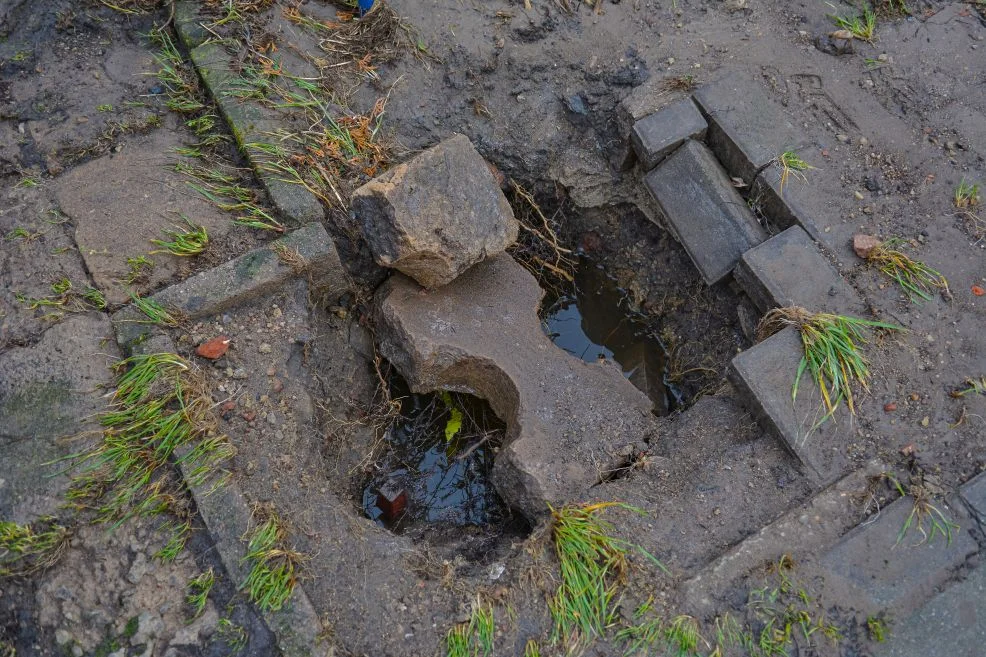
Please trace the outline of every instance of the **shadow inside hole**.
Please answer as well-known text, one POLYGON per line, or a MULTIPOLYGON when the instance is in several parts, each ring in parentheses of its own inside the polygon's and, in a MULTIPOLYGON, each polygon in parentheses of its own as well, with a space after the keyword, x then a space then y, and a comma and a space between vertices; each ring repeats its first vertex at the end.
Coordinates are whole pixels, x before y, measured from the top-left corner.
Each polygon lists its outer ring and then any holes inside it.
POLYGON ((585 362, 607 361, 619 366, 625 377, 652 400, 656 415, 665 415, 685 405, 681 391, 667 381, 667 352, 653 331, 646 326, 643 316, 632 311, 628 294, 599 266, 586 257, 580 256, 573 283, 564 288, 549 291, 542 304, 542 327, 555 345, 585 362))
POLYGON ((527 534, 530 529, 519 514, 514 515, 496 491, 491 479, 494 458, 505 434, 505 426, 485 401, 467 394, 442 391, 425 394, 411 393, 405 381, 393 373, 389 384, 392 398, 400 401, 401 413, 384 432, 388 448, 376 464, 375 471, 363 488, 362 505, 367 516, 392 531, 445 544, 462 544, 527 534))

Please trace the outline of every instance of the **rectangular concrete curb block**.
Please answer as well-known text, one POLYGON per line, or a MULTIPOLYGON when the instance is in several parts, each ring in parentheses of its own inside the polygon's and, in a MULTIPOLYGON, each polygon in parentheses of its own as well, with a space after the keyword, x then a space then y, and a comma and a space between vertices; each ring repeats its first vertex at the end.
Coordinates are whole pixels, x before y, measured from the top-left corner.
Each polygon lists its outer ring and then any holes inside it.
POLYGON ((674 233, 686 250, 707 284, 713 285, 729 275, 742 254, 767 238, 767 234, 758 223, 710 151, 699 142, 688 140, 669 157, 645 177, 645 184, 653 196, 674 233))
POLYGON ((794 225, 799 225, 816 241, 822 242, 818 228, 798 199, 800 190, 803 185, 802 181, 789 178, 785 184, 781 186, 781 167, 774 163, 769 165, 757 175, 751 186, 750 196, 770 223, 780 228, 787 228, 794 225))
POLYGON ((752 183, 757 172, 786 150, 795 149, 803 145, 801 133, 786 117, 784 112, 766 97, 758 82, 751 77, 741 74, 733 74, 713 83, 702 86, 694 92, 693 99, 710 124, 706 142, 731 175, 741 177, 748 185, 752 183))
POLYGON ((961 486, 959 490, 959 495, 961 499, 968 507, 984 532, 986 532, 986 472, 982 472, 971 479, 961 486))
POLYGON ((310 274, 312 286, 330 294, 339 295, 351 289, 351 284, 336 252, 333 242, 321 224, 314 223, 295 231, 266 246, 253 250, 215 268, 198 274, 155 294, 151 298, 166 308, 178 310, 191 320, 214 314, 252 298, 266 294, 276 289, 295 276, 310 274), (293 251, 305 262, 298 264, 304 271, 298 271, 277 252, 282 248, 287 249, 288 258, 293 251))
POLYGON ((200 4, 192 0, 178 0, 175 4, 174 23, 177 34, 187 49, 191 50, 202 43, 210 36, 201 23, 201 18, 198 11, 200 4))
POLYGON ((804 307, 810 310, 857 315, 865 309, 855 291, 845 282, 820 249, 802 228, 793 226, 743 254, 734 271, 734 277, 762 313, 774 308, 794 305, 804 307))
POLYGON ((791 397, 799 363, 804 353, 799 332, 793 327, 788 327, 733 358, 727 377, 736 387, 744 401, 765 428, 777 435, 788 450, 805 466, 806 474, 815 486, 824 486, 843 473, 846 463, 845 450, 851 438, 851 419, 843 404, 836 412, 836 416, 816 427, 817 422, 824 416, 819 392, 807 374, 802 378, 796 401, 791 397))
POLYGON ((977 553, 978 545, 965 528, 953 532, 951 542, 947 543, 940 535, 933 541, 922 542, 920 534, 912 527, 898 543, 899 535, 913 509, 914 499, 905 496, 881 510, 876 519, 853 529, 821 559, 821 565, 832 575, 845 581, 878 608, 893 609, 895 614, 904 615, 919 607, 971 556, 977 553))
POLYGON ((650 170, 688 138, 700 140, 706 135, 707 123, 690 98, 685 98, 639 120, 634 124, 630 135, 633 146, 643 169, 650 170))
POLYGON ((683 583, 682 588, 685 614, 711 615, 716 607, 715 600, 727 598, 732 584, 758 567, 775 562, 785 553, 791 554, 797 562, 807 554, 826 549, 857 524, 860 516, 857 500, 861 492, 866 490, 870 478, 886 471, 886 465, 875 460, 848 474, 820 492, 804 504, 794 508, 756 533, 746 538, 719 557, 699 573, 683 583))

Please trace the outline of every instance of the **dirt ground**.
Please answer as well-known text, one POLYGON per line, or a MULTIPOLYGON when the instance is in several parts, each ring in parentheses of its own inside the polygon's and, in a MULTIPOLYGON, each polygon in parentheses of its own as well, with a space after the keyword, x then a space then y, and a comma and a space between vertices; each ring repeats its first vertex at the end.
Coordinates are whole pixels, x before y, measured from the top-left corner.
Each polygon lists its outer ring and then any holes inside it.
MULTIPOLYGON (((655 552, 674 575, 647 572, 635 579, 625 606, 655 596, 659 608, 675 610, 683 580, 814 493, 792 458, 739 407, 724 377, 731 356, 752 344, 737 315, 740 293, 736 285, 705 286, 681 245, 650 218, 638 170, 617 167, 626 141, 617 120, 618 103, 640 85, 688 79, 698 85, 738 70, 757 80, 749 94, 762 94, 783 105, 810 145, 801 155, 820 170, 811 190, 822 241, 875 316, 908 329, 872 345, 873 388, 863 396, 846 453, 855 466, 877 457, 902 476, 917 470, 929 476, 940 498, 986 468, 986 395, 950 395, 986 373, 986 280, 986 211, 961 213, 952 201, 960 181, 986 182, 986 7, 982 2, 912 1, 909 16, 880 16, 874 42, 854 41, 854 53, 825 53, 833 8, 820 0, 607 0, 594 8, 548 0, 426 3, 395 0, 389 4, 412 29, 419 49, 378 67, 375 78, 352 89, 346 103, 353 112, 367 112, 385 95, 384 133, 402 159, 459 131, 501 172, 531 190, 570 248, 583 250, 619 281, 669 353, 669 373, 691 407, 662 421, 663 439, 640 469, 594 489, 593 500, 623 499, 649 510, 647 520, 628 520, 619 530, 655 552), (915 305, 853 255, 850 245, 854 232, 899 237, 949 280, 951 295, 915 305)), ((188 190, 170 166, 196 137, 168 109, 156 78, 150 28, 170 21, 170 3, 119 3, 142 10, 127 14, 95 0, 0 0, 0 380, 0 519, 23 523, 54 514, 74 528, 57 564, 29 577, 0 578, 0 655, 274 655, 274 637, 234 582, 219 580, 203 614, 193 621, 185 600, 188 579, 209 568, 223 569, 207 531, 197 531, 185 552, 170 564, 153 558, 163 539, 154 522, 129 522, 114 530, 80 521, 60 504, 69 480, 49 463, 79 449, 65 437, 89 427, 112 380, 107 365, 120 358, 107 315, 127 300, 128 287, 143 295, 242 253, 273 235, 241 226, 188 190), (213 248, 196 261, 149 253, 151 240, 174 221, 183 212, 209 227, 213 248), (153 257, 154 268, 135 274, 128 257, 153 257), (106 305, 85 300, 89 288, 104 292, 106 305), (69 293, 51 288, 64 278, 73 284, 69 293), (22 369, 44 364, 32 378, 22 369)), ((379 394, 371 335, 358 320, 372 288, 312 310, 303 286, 173 332, 181 354, 220 331, 246 346, 207 371, 217 404, 235 394, 250 401, 223 409, 222 429, 241 441, 232 468, 251 500, 285 500, 310 561, 311 595, 318 608, 346 607, 330 624, 336 654, 438 654, 446 628, 465 619, 471 598, 479 589, 512 611, 510 627, 500 628, 503 654, 523 654, 526 637, 549 634, 551 620, 543 603, 552 583, 543 525, 526 538, 513 529, 500 536, 396 536, 364 520, 361 493, 381 448, 371 427, 342 421, 379 394), (355 545, 382 564, 374 586, 346 575, 360 555, 335 558, 351 532, 355 545), (406 554, 417 569, 404 571, 388 554, 406 554), (363 607, 382 611, 356 630, 363 607)), ((230 144, 222 151, 229 168, 253 190, 259 188, 230 144)), ((864 631, 854 628, 839 654, 870 654, 864 631)), ((330 16, 339 8, 327 1, 275 2, 330 16)), ((831 616, 852 623, 853 610, 834 609, 831 616)), ((619 648, 600 644, 594 654, 621 654, 619 648)), ((686 93, 669 86, 668 101, 686 93)))

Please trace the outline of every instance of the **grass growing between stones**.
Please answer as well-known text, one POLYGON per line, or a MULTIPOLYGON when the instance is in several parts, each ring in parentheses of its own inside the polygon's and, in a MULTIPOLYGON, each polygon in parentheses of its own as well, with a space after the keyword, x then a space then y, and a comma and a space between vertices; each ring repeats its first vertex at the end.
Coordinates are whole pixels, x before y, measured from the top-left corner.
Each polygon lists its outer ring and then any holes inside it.
POLYGON ((875 37, 875 32, 877 21, 876 12, 866 3, 862 8, 862 13, 850 16, 840 15, 830 15, 830 17, 837 27, 849 33, 853 38, 872 43, 875 37))
POLYGON ((155 556, 167 560, 177 556, 191 532, 191 513, 187 503, 186 484, 221 486, 228 475, 220 467, 233 453, 225 436, 216 433, 217 424, 205 383, 188 362, 172 352, 132 356, 113 366, 119 375, 116 389, 111 395, 111 407, 99 416, 103 439, 92 449, 67 457, 76 472, 67 495, 70 505, 79 510, 92 510, 98 523, 111 523, 114 528, 133 517, 152 517, 168 513, 177 520, 163 524, 170 534, 167 544, 155 556), (171 466, 176 463, 188 466, 186 480, 182 481, 171 466))
POLYGON ((954 205, 959 209, 965 209, 977 206, 980 202, 980 184, 968 182, 963 178, 955 190, 953 198, 954 205))
POLYGON ((702 657, 702 646, 709 647, 708 642, 702 637, 697 619, 687 615, 678 615, 666 624, 658 615, 643 619, 650 613, 650 603, 648 602, 638 608, 633 616, 638 623, 622 628, 616 635, 616 640, 624 646, 624 656, 658 654, 679 657, 702 657))
POLYGON ((613 536, 613 525, 599 516, 602 511, 615 507, 642 515, 645 511, 623 503, 607 502, 587 505, 570 505, 557 510, 552 509, 552 536, 560 566, 561 582, 549 605, 554 622, 552 640, 574 648, 602 635, 616 620, 617 596, 628 575, 630 553, 638 551, 667 573, 662 563, 640 547, 613 536))
POLYGON ((150 252, 149 254, 166 253, 181 257, 188 257, 197 255, 203 252, 208 244, 209 240, 207 232, 204 226, 198 226, 182 213, 181 216, 188 228, 177 226, 172 230, 166 228, 164 232, 171 239, 165 240, 151 239, 151 243, 162 248, 150 252))
POLYGON ((50 517, 44 517, 33 523, 21 525, 10 521, 0 521, 0 577, 25 576, 47 569, 56 563, 68 541, 70 534, 69 530, 50 517))
POLYGON ((950 395, 954 398, 960 398, 970 394, 981 394, 986 395, 986 375, 977 379, 970 378, 966 380, 967 387, 951 392, 950 395))
POLYGON ((931 494, 925 485, 921 477, 911 479, 909 485, 905 488, 898 478, 886 472, 883 476, 901 497, 911 496, 913 500, 913 506, 898 534, 895 546, 900 545, 909 533, 913 531, 920 535, 920 539, 911 546, 915 547, 927 543, 933 542, 935 537, 939 535, 946 541, 946 545, 951 543, 953 532, 960 528, 958 524, 950 520, 940 508, 933 503, 931 494))
POLYGON ((807 184, 807 177, 804 172, 815 169, 793 151, 785 151, 778 156, 775 160, 781 168, 780 186, 781 192, 791 176, 800 180, 803 184, 807 184))
POLYGON ((178 326, 180 322, 176 317, 157 302, 149 298, 141 297, 136 293, 132 291, 129 292, 133 306, 148 318, 149 322, 162 326, 169 327, 174 327, 178 326))
POLYGON ((208 570, 201 573, 189 581, 187 588, 186 602, 192 607, 193 613, 193 619, 201 615, 205 608, 210 593, 215 583, 215 575, 211 566, 208 570))
POLYGON ((447 657, 488 657, 493 654, 495 629, 494 611, 492 605, 484 604, 478 595, 472 605, 472 609, 469 621, 453 626, 446 635, 445 645, 447 657))
POLYGON ((870 250, 866 257, 867 262, 879 268, 879 270, 897 283, 913 302, 922 299, 928 301, 932 299, 932 293, 936 289, 948 294, 948 282, 941 273, 919 261, 914 260, 897 248, 902 244, 902 239, 892 238, 870 250))
POLYGON ((863 330, 869 328, 880 328, 888 330, 904 330, 899 326, 887 323, 828 313, 812 313, 800 307, 787 307, 772 310, 765 315, 758 327, 758 339, 762 340, 787 326, 795 326, 799 332, 805 354, 799 363, 792 388, 792 401, 796 400, 801 380, 806 372, 819 388, 822 398, 824 415, 814 426, 819 426, 833 415, 840 404, 844 400, 851 414, 855 414, 855 402, 852 388, 855 383, 868 391, 870 375, 869 364, 860 348, 867 343, 863 330))
POLYGON ((244 539, 248 542, 247 553, 243 560, 250 564, 250 571, 240 587, 262 611, 278 611, 290 597, 297 582, 297 569, 304 556, 286 547, 287 531, 281 519, 272 510, 258 510, 258 514, 264 517, 244 539))

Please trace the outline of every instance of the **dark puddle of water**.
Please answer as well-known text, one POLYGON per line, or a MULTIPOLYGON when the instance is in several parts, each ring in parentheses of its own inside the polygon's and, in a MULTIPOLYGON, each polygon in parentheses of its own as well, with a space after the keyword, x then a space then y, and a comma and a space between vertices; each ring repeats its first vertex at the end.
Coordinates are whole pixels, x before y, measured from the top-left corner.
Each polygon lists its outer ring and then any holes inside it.
POLYGON ((392 398, 401 400, 401 415, 387 431, 388 450, 378 463, 377 473, 366 484, 363 490, 363 508, 368 517, 398 533, 425 534, 430 528, 511 526, 519 521, 500 498, 490 480, 495 450, 501 443, 506 428, 486 402, 469 395, 453 393, 412 394, 405 383, 395 378, 391 387, 392 398), (450 441, 446 434, 453 429, 448 422, 461 419, 461 426, 450 441))
POLYGON ((569 288, 547 294, 542 305, 542 324, 545 332, 557 346, 576 357, 588 362, 603 360, 614 363, 633 384, 648 395, 654 404, 654 412, 659 415, 666 415, 683 404, 681 393, 667 382, 667 353, 660 341, 638 313, 631 312, 628 294, 600 267, 584 256, 579 259, 574 282, 569 288))

